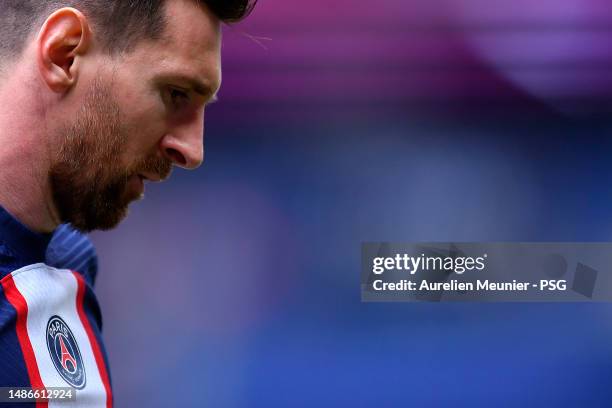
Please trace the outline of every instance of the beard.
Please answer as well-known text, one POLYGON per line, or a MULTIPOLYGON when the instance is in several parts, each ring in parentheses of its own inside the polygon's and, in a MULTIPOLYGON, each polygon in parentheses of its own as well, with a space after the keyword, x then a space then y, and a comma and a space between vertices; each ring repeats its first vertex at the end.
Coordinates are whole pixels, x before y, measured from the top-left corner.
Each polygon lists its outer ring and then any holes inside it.
POLYGON ((56 140, 61 140, 58 161, 51 166, 49 176, 53 200, 61 221, 83 232, 113 229, 127 216, 129 203, 141 198, 141 192, 130 188, 130 180, 142 173, 153 173, 164 179, 170 175, 172 163, 169 159, 161 158, 154 154, 128 166, 122 165, 119 159, 123 156, 130 133, 126 126, 118 103, 114 100, 110 87, 97 80, 92 86, 73 122, 59 129, 56 140))

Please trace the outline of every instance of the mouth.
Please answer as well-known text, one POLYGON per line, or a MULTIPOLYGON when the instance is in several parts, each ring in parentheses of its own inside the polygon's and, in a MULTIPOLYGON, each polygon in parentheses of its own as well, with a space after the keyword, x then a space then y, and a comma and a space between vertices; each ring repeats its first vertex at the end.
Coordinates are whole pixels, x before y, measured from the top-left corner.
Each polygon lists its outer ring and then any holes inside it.
POLYGON ((159 176, 151 174, 147 174, 139 173, 138 176, 139 177, 141 181, 155 182, 155 183, 164 181, 165 179, 159 176))
POLYGON ((140 175, 135 175, 129 178, 128 185, 128 195, 134 199, 134 200, 139 199, 143 197, 145 188, 144 185, 145 178, 140 175))

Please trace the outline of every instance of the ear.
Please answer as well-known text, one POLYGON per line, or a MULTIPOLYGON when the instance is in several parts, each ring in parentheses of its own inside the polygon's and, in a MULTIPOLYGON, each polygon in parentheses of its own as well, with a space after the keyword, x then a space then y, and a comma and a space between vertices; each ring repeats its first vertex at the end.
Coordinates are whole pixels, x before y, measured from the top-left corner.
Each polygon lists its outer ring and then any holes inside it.
POLYGON ((91 36, 87 19, 80 11, 68 7, 57 10, 47 18, 37 38, 37 55, 39 71, 44 81, 52 91, 60 93, 68 91, 77 82, 81 58, 90 46, 91 36))

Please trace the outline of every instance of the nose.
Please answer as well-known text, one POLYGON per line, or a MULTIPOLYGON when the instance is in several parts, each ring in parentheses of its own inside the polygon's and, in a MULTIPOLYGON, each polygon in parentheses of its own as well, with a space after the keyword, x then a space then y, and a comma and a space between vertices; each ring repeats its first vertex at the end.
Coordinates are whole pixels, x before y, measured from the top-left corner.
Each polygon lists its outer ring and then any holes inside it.
POLYGON ((204 147, 203 143, 204 133, 204 121, 201 116, 190 123, 174 127, 160 140, 160 148, 164 156, 171 160, 174 165, 191 170, 198 168, 203 163, 204 155, 204 147))

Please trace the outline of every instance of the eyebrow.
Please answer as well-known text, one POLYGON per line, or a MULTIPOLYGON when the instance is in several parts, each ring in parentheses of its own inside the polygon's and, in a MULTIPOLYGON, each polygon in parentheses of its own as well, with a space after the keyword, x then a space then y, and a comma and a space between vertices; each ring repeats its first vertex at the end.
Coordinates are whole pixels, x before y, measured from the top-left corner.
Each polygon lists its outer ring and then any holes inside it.
POLYGON ((196 78, 194 78, 188 75, 178 74, 174 75, 170 75, 166 78, 169 80, 173 80, 185 83, 196 93, 206 98, 208 104, 216 102, 218 99, 218 92, 213 93, 212 88, 202 81, 196 78))

